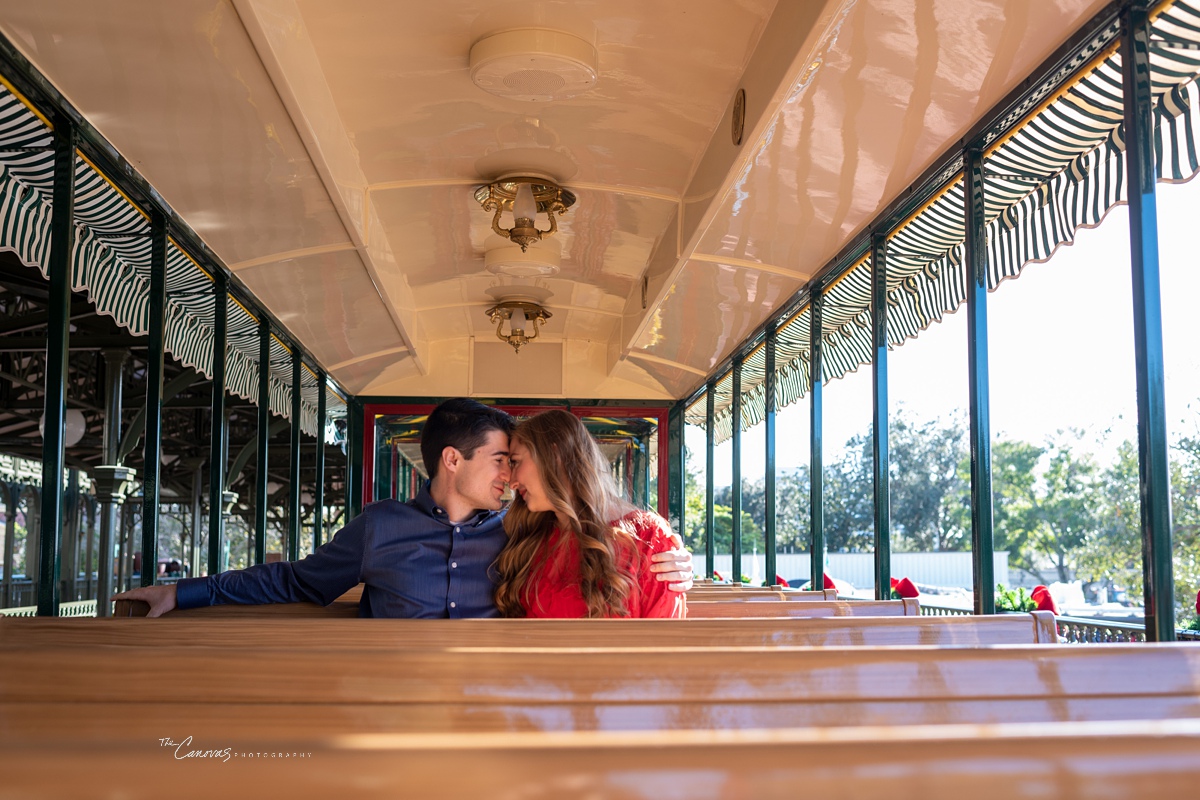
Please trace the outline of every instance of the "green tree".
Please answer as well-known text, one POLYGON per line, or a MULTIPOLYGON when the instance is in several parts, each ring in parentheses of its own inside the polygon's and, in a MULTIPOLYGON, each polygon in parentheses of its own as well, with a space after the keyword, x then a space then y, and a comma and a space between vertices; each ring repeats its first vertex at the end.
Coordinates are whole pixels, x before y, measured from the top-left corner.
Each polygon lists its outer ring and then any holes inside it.
POLYGON ((1138 484, 1138 459, 1136 445, 1126 440, 1118 448, 1115 462, 1103 470, 1097 494, 1097 523, 1086 537, 1077 555, 1077 567, 1082 576, 1126 589, 1130 600, 1140 601, 1142 597, 1142 565, 1140 507, 1138 484))
MULTIPOLYGON (((1035 549, 1052 560, 1059 581, 1071 581, 1075 554, 1082 546, 1086 537, 1097 526, 1096 503, 1098 467, 1090 454, 1079 454, 1071 442, 1060 439, 1049 449, 1049 459, 1042 477, 1044 492, 1038 501, 1040 524, 1031 541, 1035 549)), ((1077 442, 1080 437, 1076 432, 1073 437, 1077 442)))
POLYGON ((848 440, 839 459, 827 464, 824 474, 824 512, 826 549, 830 552, 868 552, 874 550, 874 493, 872 472, 873 442, 869 434, 860 434, 848 440))
POLYGON ((964 427, 960 419, 954 418, 947 423, 940 420, 915 421, 901 408, 891 419, 889 442, 889 481, 891 524, 893 540, 897 550, 912 551, 961 550, 969 538, 969 515, 966 521, 958 511, 964 496, 969 497, 969 474, 965 480, 960 467, 967 458, 964 427))

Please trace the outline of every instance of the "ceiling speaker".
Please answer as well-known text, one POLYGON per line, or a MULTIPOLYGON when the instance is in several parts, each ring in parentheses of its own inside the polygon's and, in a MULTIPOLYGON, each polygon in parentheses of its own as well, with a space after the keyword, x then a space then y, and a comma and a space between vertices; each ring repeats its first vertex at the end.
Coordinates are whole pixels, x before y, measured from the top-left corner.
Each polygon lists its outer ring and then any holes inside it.
POLYGON ((481 89, 497 96, 523 101, 542 102, 565 99, 590 90, 597 80, 596 49, 587 41, 568 33, 542 29, 518 29, 495 34, 481 39, 472 46, 470 54, 470 71, 473 82, 481 89))

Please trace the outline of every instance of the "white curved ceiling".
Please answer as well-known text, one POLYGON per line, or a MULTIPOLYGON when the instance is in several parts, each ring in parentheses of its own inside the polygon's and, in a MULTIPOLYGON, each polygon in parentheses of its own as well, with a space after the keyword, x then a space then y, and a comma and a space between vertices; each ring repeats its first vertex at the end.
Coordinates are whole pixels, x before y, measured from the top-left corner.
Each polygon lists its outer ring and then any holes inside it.
POLYGON ((539 282, 553 292, 545 337, 562 342, 562 396, 672 399, 682 396, 993 106, 1102 6, 1105 0, 736 0, 692 0, 676 3, 629 0, 399 3, 388 0, 107 0, 0 0, 0 28, 158 190, 234 272, 351 393, 423 395, 471 394, 475 340, 496 341, 485 314, 489 286, 518 282, 483 269, 491 219, 473 200, 481 159, 502 157, 569 164, 577 203, 561 220, 562 270, 539 282), (563 29, 595 43, 600 76, 594 89, 569 100, 540 104, 500 99, 473 86, 467 53, 478 38, 515 26, 563 29), (739 86, 747 91, 746 134, 738 147, 729 136, 731 101, 739 86))

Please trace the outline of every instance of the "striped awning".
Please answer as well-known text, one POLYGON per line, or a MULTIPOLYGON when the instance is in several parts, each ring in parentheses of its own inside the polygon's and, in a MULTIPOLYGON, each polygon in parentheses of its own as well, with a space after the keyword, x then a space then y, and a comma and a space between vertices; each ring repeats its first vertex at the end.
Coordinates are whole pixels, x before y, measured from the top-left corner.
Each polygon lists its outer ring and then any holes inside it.
MULTIPOLYGON (((1006 279, 1018 277, 1028 263, 1048 260, 1058 247, 1072 241, 1078 228, 1097 226, 1112 207, 1125 200, 1122 75, 1115 26, 1097 35, 1097 41, 1113 41, 1080 58, 1074 77, 1014 112, 1014 119, 1024 118, 1011 131, 989 143, 984 162, 985 211, 989 290, 994 290, 1006 279)), ((965 302, 966 284, 962 266, 965 204, 961 161, 946 171, 946 182, 934 197, 889 235, 887 250, 888 343, 895 348, 965 302)), ((1200 171, 1196 135, 1200 120, 1200 0, 1180 0, 1160 8, 1152 21, 1151 59, 1158 180, 1184 183, 1200 171)), ((822 321, 824 381, 840 377, 872 361, 870 302, 870 258, 855 263, 826 290, 822 321)), ((803 398, 808 388, 808 307, 780 326, 777 342, 777 408, 803 398)), ((732 436, 731 397, 716 391, 716 439, 719 443, 732 436)), ((758 423, 765 416, 762 395, 750 393, 743 396, 742 430, 758 423)), ((705 402, 703 397, 686 410, 687 424, 705 425, 705 402)))
MULTIPOLYGON (((86 295, 98 310, 135 335, 147 335, 148 327, 151 244, 149 218, 77 150, 75 161, 75 212, 76 238, 72 259, 72 290, 86 295)), ((48 122, 5 83, 0 86, 0 248, 13 252, 22 262, 47 274, 51 219, 53 171, 53 138, 48 122)), ((170 239, 167 250, 165 350, 182 364, 212 378, 215 300, 213 274, 170 239)), ((227 305, 226 383, 228 391, 255 404, 259 402, 259 339, 257 315, 231 297, 227 305)), ((272 340, 269 405, 274 414, 290 419, 292 387, 291 352, 276 338, 272 340)), ((301 380, 301 429, 311 436, 317 433, 318 380, 306 363, 301 380)), ((345 416, 345 397, 331 380, 327 384, 327 412, 330 417, 345 416)))

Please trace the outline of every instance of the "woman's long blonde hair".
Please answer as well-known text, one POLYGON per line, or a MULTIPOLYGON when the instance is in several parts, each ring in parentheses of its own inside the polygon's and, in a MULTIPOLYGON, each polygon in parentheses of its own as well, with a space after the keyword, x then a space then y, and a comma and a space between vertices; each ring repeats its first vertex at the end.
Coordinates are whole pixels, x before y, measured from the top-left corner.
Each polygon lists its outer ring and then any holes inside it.
POLYGON ((629 563, 634 541, 632 531, 612 524, 634 509, 620 498, 610 470, 597 444, 580 419, 565 410, 548 410, 520 423, 510 437, 527 448, 554 511, 531 512, 519 494, 513 500, 504 523, 508 541, 496 563, 497 580, 496 605, 504 617, 525 617, 521 599, 530 578, 541 565, 557 556, 559 552, 544 552, 542 546, 556 525, 556 512, 569 521, 571 530, 562 533, 576 538, 580 560, 580 587, 590 617, 628 616, 626 602, 633 588, 633 578, 620 562, 629 563))

